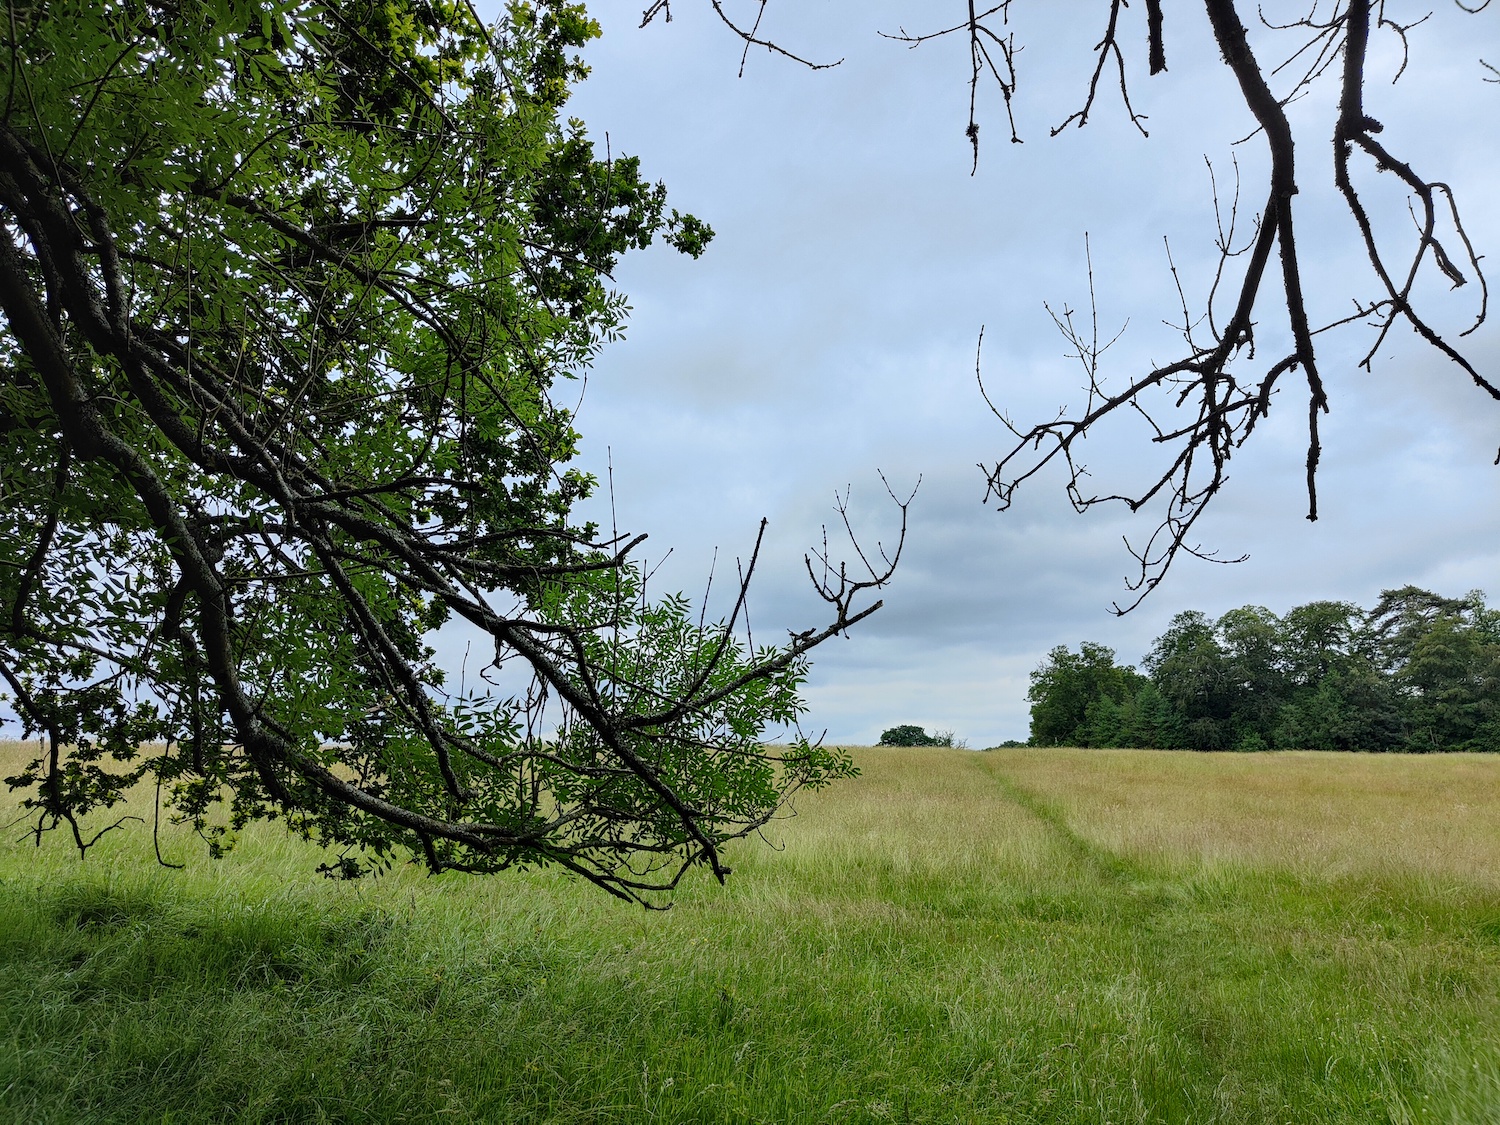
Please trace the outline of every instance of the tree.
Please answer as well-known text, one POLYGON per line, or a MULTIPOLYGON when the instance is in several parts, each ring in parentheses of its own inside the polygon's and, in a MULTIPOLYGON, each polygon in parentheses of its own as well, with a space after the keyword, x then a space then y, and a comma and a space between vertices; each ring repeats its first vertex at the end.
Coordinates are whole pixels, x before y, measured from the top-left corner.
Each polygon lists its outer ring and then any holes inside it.
POLYGON ((1259 605, 1232 610, 1213 622, 1196 610, 1178 614, 1143 661, 1151 678, 1145 681, 1130 669, 1113 669, 1113 652, 1085 643, 1079 657, 1060 646, 1033 675, 1033 741, 1051 744, 1226 750, 1298 749, 1374 751, 1493 750, 1500 748, 1500 641, 1495 628, 1496 616, 1478 590, 1456 600, 1413 587, 1387 591, 1369 615, 1350 603, 1315 602, 1293 608, 1282 619, 1259 605))
POLYGON ((113 0, 14 5, 3 29, 4 107, 0 129, 0 677, 28 731, 44 735, 44 754, 11 784, 31 786, 36 834, 66 824, 80 849, 92 843, 79 820, 147 776, 217 849, 225 830, 267 816, 342 853, 328 866, 345 875, 409 852, 438 872, 556 863, 628 899, 671 888, 697 862, 724 878, 723 843, 765 824, 792 791, 850 774, 847 757, 799 738, 781 752, 760 746, 766 724, 795 722, 808 651, 879 607, 855 602, 888 579, 900 549, 861 578, 825 558, 819 586, 832 620, 777 647, 755 647, 742 624, 752 553, 726 620, 709 624, 679 597, 650 601, 628 538, 571 516, 596 482, 569 466, 580 438, 551 392, 620 332, 626 308, 608 280, 618 256, 660 238, 696 256, 713 233, 697 219, 671 210, 634 158, 599 156, 580 122, 563 119, 570 88, 587 73, 573 52, 598 30, 576 3, 512 3, 497 26, 484 27, 465 0, 113 0), (446 690, 427 636, 455 616, 483 633, 489 669, 530 684, 515 694, 446 690))
POLYGON ((1407 707, 1396 685, 1367 662, 1355 660, 1331 669, 1323 678, 1302 686, 1279 710, 1271 737, 1276 748, 1375 752, 1406 749, 1407 707))
POLYGON ((903 724, 886 730, 881 735, 877 745, 889 746, 912 747, 933 745, 933 741, 923 728, 910 724, 903 724))
POLYGON ((1032 703, 1030 744, 1041 746, 1075 746, 1104 745, 1116 731, 1112 708, 1132 697, 1144 680, 1133 668, 1116 666, 1114 650, 1085 640, 1075 655, 1065 646, 1057 646, 1031 674, 1027 698, 1032 703), (1101 701, 1108 701, 1110 709, 1101 714, 1098 708, 1101 701))
POLYGON ((1287 695, 1284 622, 1262 606, 1247 606, 1224 613, 1215 625, 1226 656, 1232 745, 1240 749, 1270 748, 1270 736, 1277 714, 1287 695))
POLYGON ((1365 629, 1364 646, 1370 657, 1387 673, 1395 674, 1410 661, 1419 644, 1438 624, 1446 619, 1478 624, 1486 619, 1482 596, 1476 591, 1461 599, 1449 598, 1408 584, 1398 589, 1382 591, 1380 600, 1368 616, 1365 629))
POLYGON ((1360 643, 1364 613, 1358 606, 1348 602, 1316 601, 1291 609, 1281 621, 1287 675, 1293 688, 1313 685, 1365 655, 1357 651, 1360 643))
POLYGON ((921 727, 911 724, 902 724, 886 730, 881 735, 877 745, 901 747, 955 747, 955 737, 951 731, 938 731, 930 735, 921 727))
POLYGON ((1142 663, 1160 695, 1178 717, 1177 740, 1163 748, 1187 748, 1205 750, 1232 749, 1236 744, 1233 720, 1236 686, 1226 651, 1221 644, 1215 627, 1202 612, 1190 611, 1177 614, 1142 663))
POLYGON ((1456 614, 1445 613, 1435 618, 1413 645, 1409 656, 1397 675, 1397 682, 1413 695, 1410 747, 1417 750, 1467 749, 1500 750, 1500 645, 1488 644, 1483 636, 1456 614))
MULTIPOLYGON (((1179 555, 1214 556, 1192 540, 1194 526, 1226 482, 1229 462, 1296 379, 1306 419, 1305 471, 1309 521, 1318 519, 1317 477, 1322 455, 1319 420, 1331 407, 1318 345, 1327 333, 1368 328, 1368 347, 1358 365, 1367 370, 1395 327, 1406 326, 1484 395, 1500 401, 1500 384, 1458 346, 1487 319, 1487 283, 1452 188, 1402 157, 1402 138, 1388 138, 1369 93, 1372 59, 1384 53, 1400 58, 1401 90, 1377 94, 1382 103, 1420 79, 1408 73, 1409 43, 1430 18, 1472 19, 1492 5, 1459 0, 1433 11, 1394 0, 1350 0, 1253 8, 1242 0, 1203 0, 1214 49, 1230 71, 1249 117, 1246 132, 1263 150, 1264 177, 1253 210, 1242 205, 1238 158, 1231 177, 1210 165, 1217 232, 1217 267, 1206 293, 1189 293, 1172 263, 1179 300, 1164 314, 1183 342, 1168 360, 1110 383, 1102 360, 1116 337, 1102 332, 1093 302, 1086 322, 1066 308, 1052 315, 1084 373, 1083 400, 1034 425, 1013 420, 999 403, 989 404, 1013 440, 987 468, 988 497, 1007 509, 1020 487, 1055 463, 1062 467, 1069 499, 1079 512, 1110 503, 1157 511, 1157 527, 1132 552, 1139 566, 1124 613, 1154 589, 1179 555), (1304 284, 1296 197, 1312 183, 1299 141, 1333 142, 1328 185, 1346 216, 1349 242, 1370 269, 1341 292, 1317 293, 1304 284), (1127 418, 1144 418, 1161 453, 1139 487, 1096 491, 1080 458, 1085 438, 1127 418), (1440 329, 1432 286, 1460 289, 1465 328, 1440 329), (1321 103, 1308 96, 1331 86, 1321 103)), ((1053 135, 1085 124, 1116 88, 1124 115, 1145 136, 1146 120, 1130 103, 1135 75, 1171 82, 1172 35, 1190 13, 1150 0, 1133 8, 1124 0, 1100 0, 1094 67, 1076 109, 1056 112, 1053 135)), ((978 167, 982 84, 999 91, 1010 142, 1022 142, 1014 108, 1025 92, 1023 47, 1011 22, 1030 6, 1018 0, 993 0, 988 5, 958 4, 930 30, 882 32, 910 48, 953 37, 967 42, 968 116, 964 131, 978 167)), ((756 46, 816 67, 762 31, 768 0, 745 4, 754 20, 738 19, 727 0, 709 1, 747 53, 756 46)), ((1500 69, 1471 59, 1476 81, 1500 82, 1500 69)), ((671 10, 669 0, 656 0, 643 12, 643 26, 671 10)))

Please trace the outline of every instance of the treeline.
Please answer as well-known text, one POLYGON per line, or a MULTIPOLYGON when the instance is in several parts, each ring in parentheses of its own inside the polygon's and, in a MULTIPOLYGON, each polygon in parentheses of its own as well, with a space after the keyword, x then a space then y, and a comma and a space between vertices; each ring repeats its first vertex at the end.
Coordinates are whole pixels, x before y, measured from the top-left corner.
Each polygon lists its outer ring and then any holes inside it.
POLYGON ((1410 586, 1385 592, 1371 611, 1346 602, 1321 601, 1299 606, 1280 617, 1259 605, 1234 609, 1215 621, 1195 610, 1177 615, 1144 659, 1142 670, 1116 664, 1114 651, 1086 641, 1076 653, 1059 645, 1031 675, 1031 745, 1251 751, 1278 748, 1421 752, 1443 750, 1500 751, 1500 610, 1488 608, 1480 591, 1455 600, 1410 586))

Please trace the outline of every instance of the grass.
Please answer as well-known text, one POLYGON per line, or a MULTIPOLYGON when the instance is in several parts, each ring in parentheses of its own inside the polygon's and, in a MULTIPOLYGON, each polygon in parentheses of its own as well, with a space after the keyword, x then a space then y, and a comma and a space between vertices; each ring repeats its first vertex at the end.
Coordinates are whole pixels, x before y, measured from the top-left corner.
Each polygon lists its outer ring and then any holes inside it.
POLYGON ((229 860, 213 864, 183 834, 163 832, 163 851, 186 870, 154 867, 149 830, 112 834, 81 864, 63 844, 0 843, 0 1119, 27 1122, 1416 1122, 1492 1122, 1500 1118, 1500 758, 1479 756, 1223 755, 1096 751, 858 750, 861 779, 799 800, 799 816, 737 852, 729 887, 695 882, 666 914, 648 914, 546 872, 476 881, 402 871, 372 884, 332 884, 313 874, 319 855, 270 828, 248 831, 229 860))

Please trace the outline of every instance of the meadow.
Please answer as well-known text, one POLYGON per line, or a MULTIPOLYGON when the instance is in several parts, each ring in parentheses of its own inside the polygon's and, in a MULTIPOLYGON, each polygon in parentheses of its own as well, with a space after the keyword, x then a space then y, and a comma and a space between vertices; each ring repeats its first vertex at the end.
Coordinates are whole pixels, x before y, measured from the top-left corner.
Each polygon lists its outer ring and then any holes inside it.
MULTIPOLYGON (((148 791, 139 796, 148 824, 110 834, 81 862, 58 832, 35 848, 6 796, 0 851, 0 1120, 31 1123, 136 1122, 1493 1122, 1500 1119, 1500 757, 1480 755, 1204 754, 1143 751, 859 749, 860 779, 798 798, 795 815, 735 849, 729 886, 694 880, 666 913, 648 913, 548 871, 480 879, 399 870, 376 881, 336 884, 314 874, 321 854, 270 825, 247 830, 228 859, 212 862, 191 834, 163 827, 162 853, 184 870, 154 864, 148 791)), ((2 773, 15 773, 25 749, 0 745, 2 773)))

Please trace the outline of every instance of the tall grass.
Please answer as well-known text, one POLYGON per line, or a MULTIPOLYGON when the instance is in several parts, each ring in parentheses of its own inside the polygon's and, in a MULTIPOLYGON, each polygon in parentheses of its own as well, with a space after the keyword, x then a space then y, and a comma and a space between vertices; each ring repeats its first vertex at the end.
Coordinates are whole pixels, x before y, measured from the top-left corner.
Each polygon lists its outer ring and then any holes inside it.
POLYGON ((82 863, 63 844, 0 843, 0 1118, 28 1122, 185 1121, 784 1122, 1494 1122, 1500 1109, 1500 759, 1329 755, 1216 756, 1143 752, 860 750, 861 779, 800 800, 797 816, 737 850, 729 887, 696 881, 666 914, 646 914, 544 871, 483 881, 402 871, 372 884, 331 884, 313 874, 320 854, 270 828, 248 830, 229 859, 215 864, 180 830, 163 831, 163 849, 184 871, 155 867, 149 831, 110 834, 82 863))

